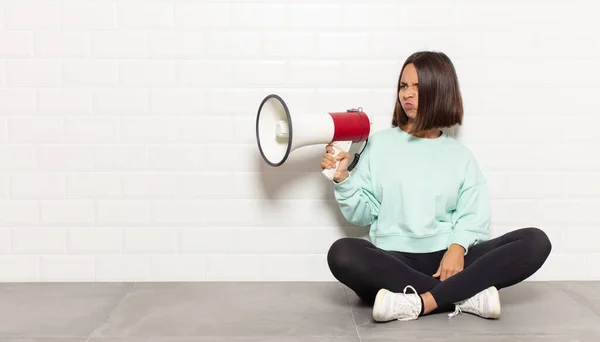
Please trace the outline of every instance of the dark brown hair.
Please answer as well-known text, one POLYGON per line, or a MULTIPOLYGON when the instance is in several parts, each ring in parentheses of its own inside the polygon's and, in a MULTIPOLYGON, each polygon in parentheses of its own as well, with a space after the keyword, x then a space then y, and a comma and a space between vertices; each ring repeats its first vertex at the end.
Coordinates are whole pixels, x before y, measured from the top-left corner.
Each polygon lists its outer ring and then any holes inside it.
POLYGON ((403 66, 398 81, 394 113, 391 125, 395 127, 408 123, 408 118, 400 104, 399 95, 402 73, 407 65, 412 63, 417 71, 419 86, 418 94, 417 115, 411 133, 437 128, 448 127, 462 124, 463 112, 463 104, 457 76, 454 66, 448 56, 442 52, 424 51, 418 51, 408 57, 403 66))

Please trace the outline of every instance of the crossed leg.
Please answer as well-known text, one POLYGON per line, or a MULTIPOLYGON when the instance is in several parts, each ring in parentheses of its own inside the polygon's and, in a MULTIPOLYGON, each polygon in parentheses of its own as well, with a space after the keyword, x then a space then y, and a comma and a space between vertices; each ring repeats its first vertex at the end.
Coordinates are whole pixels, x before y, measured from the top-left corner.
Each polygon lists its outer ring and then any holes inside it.
POLYGON ((338 240, 331 246, 327 258, 330 269, 335 278, 353 290, 362 299, 372 304, 378 291, 382 288, 395 292, 402 292, 405 287, 410 285, 423 297, 431 297, 433 302, 424 301, 425 306, 423 314, 452 310, 454 303, 469 298, 492 285, 499 289, 519 283, 535 273, 543 264, 550 253, 552 246, 546 234, 538 228, 529 227, 515 230, 471 247, 465 258, 465 266, 463 270, 443 282, 431 276, 437 269, 445 251, 420 254, 403 253, 381 250, 366 240, 355 238, 343 238, 338 240))

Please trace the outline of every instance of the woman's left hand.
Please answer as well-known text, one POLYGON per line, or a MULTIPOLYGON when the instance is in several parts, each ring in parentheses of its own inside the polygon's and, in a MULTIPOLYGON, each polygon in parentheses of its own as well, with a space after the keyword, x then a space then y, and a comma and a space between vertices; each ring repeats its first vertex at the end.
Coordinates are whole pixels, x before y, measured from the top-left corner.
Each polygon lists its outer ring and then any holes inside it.
POLYGON ((464 255, 465 251, 464 247, 456 244, 452 244, 446 252, 443 257, 437 272, 432 276, 436 278, 440 277, 440 281, 444 281, 450 277, 458 273, 463 270, 464 264, 464 255))

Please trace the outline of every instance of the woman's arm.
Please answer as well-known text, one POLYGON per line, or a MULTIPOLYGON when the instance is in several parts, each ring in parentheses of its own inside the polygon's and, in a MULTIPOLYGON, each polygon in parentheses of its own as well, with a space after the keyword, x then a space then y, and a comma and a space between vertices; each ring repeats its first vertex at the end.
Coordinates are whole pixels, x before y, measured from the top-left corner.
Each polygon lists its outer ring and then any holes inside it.
POLYGON ((453 231, 448 241, 448 248, 453 244, 461 245, 467 254, 469 247, 478 242, 489 239, 490 220, 491 214, 489 192, 487 183, 480 169, 476 160, 472 157, 467 166, 465 172, 464 181, 460 188, 456 208, 453 214, 452 218, 454 225, 453 231))
POLYGON ((368 142, 356 166, 349 176, 339 183, 334 183, 334 191, 335 197, 340 206, 341 211, 344 217, 351 223, 361 226, 368 226, 373 223, 379 212, 380 203, 376 198, 372 188, 372 184, 370 174, 370 145, 368 142))

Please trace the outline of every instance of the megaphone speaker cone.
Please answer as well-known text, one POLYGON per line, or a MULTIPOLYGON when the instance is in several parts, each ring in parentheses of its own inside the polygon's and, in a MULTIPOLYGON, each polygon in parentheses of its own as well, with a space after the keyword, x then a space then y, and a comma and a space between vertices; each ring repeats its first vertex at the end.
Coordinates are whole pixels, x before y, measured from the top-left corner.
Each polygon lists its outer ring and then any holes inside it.
POLYGON ((265 162, 271 166, 280 166, 286 161, 292 149, 293 133, 291 116, 288 107, 281 97, 275 94, 270 94, 263 99, 258 109, 256 121, 256 137, 259 150, 265 162))

